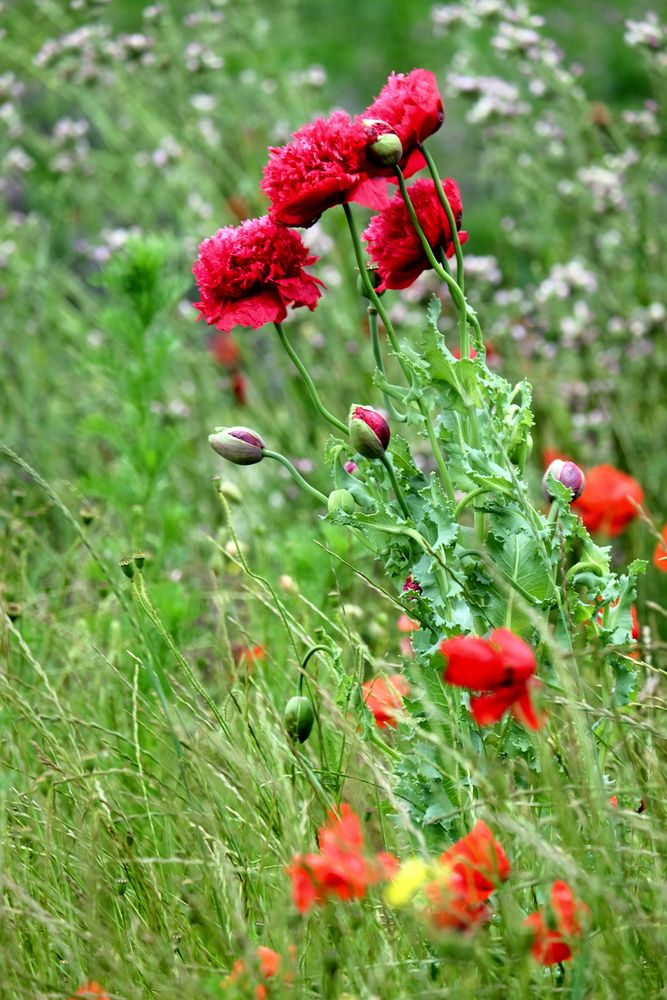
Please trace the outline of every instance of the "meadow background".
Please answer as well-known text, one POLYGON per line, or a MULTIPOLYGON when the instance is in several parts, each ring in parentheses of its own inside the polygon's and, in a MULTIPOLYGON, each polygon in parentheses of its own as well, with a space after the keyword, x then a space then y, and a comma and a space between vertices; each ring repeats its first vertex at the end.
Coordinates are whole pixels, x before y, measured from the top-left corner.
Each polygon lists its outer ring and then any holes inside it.
MULTIPOLYGON (((534 58, 498 26, 516 6, 482 17, 482 1, 435 7, 406 0, 279 3, 20 0, 0 5, 0 261, 2 432, 0 437, 1 767, 0 993, 8 999, 69 997, 85 978, 98 980, 114 998, 222 997, 220 980, 259 944, 298 951, 291 996, 664 996, 665 850, 664 687, 667 578, 650 561, 666 515, 667 388, 665 331, 667 46, 649 47, 624 22, 642 22, 650 5, 632 2, 532 4, 543 20, 534 58), (587 675, 584 705, 564 702, 542 750, 455 761, 471 795, 487 806, 519 875, 498 903, 504 922, 476 940, 430 940, 417 920, 399 919, 381 903, 356 904, 330 921, 295 914, 283 868, 296 852, 310 849, 327 801, 346 797, 366 819, 377 843, 409 854, 425 835, 401 792, 394 756, 412 737, 409 724, 379 748, 358 694, 361 679, 403 665, 398 605, 352 535, 325 521, 278 467, 225 468, 206 443, 213 426, 242 423, 259 429, 325 493, 330 488, 322 454, 327 437, 278 343, 266 330, 222 339, 195 321, 191 267, 199 242, 218 228, 265 210, 258 186, 268 144, 281 144, 298 125, 337 106, 360 112, 380 89, 390 70, 433 69, 445 97, 446 122, 431 144, 444 173, 457 178, 463 193, 468 292, 488 331, 496 368, 510 380, 530 379, 536 420, 531 468, 537 492, 545 448, 569 456, 585 468, 608 461, 641 482, 646 510, 614 543, 614 561, 649 560, 636 605, 643 635, 638 693, 619 715, 598 711, 595 743, 584 740, 573 719, 595 701, 599 678, 587 675), (567 973, 533 966, 520 933, 521 919, 560 871, 575 883, 593 911, 595 932, 567 973), (316 732, 301 750, 291 746, 281 718, 305 650, 320 641, 332 651, 316 658, 310 689, 319 709, 316 732), (584 790, 593 753, 622 805, 617 817, 584 790), (145 554, 144 573, 129 581, 118 564, 137 551, 145 554), (565 792, 547 757, 572 763, 565 792), (217 495, 221 475, 232 519, 217 495)), ((330 290, 315 313, 291 319, 290 328, 334 413, 372 395, 369 348, 351 255, 338 219, 327 219, 307 234, 330 290)), ((444 847, 467 829, 471 801, 448 795, 446 777, 425 758, 418 780, 434 804, 425 838, 444 847)), ((417 294, 389 302, 396 316, 409 323, 417 294)))

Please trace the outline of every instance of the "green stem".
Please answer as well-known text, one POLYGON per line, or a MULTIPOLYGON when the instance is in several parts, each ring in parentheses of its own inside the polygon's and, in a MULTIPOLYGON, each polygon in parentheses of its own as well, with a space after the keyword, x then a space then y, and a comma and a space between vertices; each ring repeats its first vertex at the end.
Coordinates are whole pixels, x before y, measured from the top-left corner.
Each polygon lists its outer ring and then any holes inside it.
MULTIPOLYGON (((375 306, 371 303, 369 303, 367 310, 371 340, 375 362, 385 382, 385 372, 378 329, 378 312, 375 306)), ((408 416, 396 410, 390 398, 385 390, 383 390, 383 396, 386 408, 394 419, 400 422, 405 422, 408 416)))
POLYGON ((368 275, 367 266, 353 215, 349 205, 344 202, 343 206, 351 237, 357 265, 367 298, 373 303, 382 321, 393 350, 397 357, 407 381, 411 381, 409 372, 402 357, 396 333, 392 323, 381 300, 372 284, 368 275))
POLYGON ((348 436, 347 426, 326 409, 320 399, 315 386, 305 366, 290 344, 281 323, 274 323, 282 345, 301 376, 310 396, 311 400, 321 416, 339 431, 348 436))
POLYGON ((401 194, 414 228, 421 242, 424 252, 431 266, 441 278, 447 284, 459 314, 460 338, 460 352, 462 358, 469 358, 469 347, 467 325, 467 305, 462 290, 447 269, 445 269, 437 259, 433 250, 422 228, 409 195, 401 169, 397 164, 395 172, 401 194))
POLYGON ((298 684, 298 694, 301 695, 302 693, 304 676, 306 676, 306 669, 309 661, 312 656, 319 651, 330 652, 330 647, 326 645, 321 644, 311 647, 305 655, 301 663, 298 684))
POLYGON ((462 292, 464 292, 464 267, 462 250, 455 218, 450 204, 443 187, 436 164, 427 148, 421 144, 420 149, 425 159, 440 201, 449 221, 457 264, 457 283, 462 292))
POLYGON ((299 473, 290 461, 279 453, 264 448, 263 455, 266 457, 272 458, 284 466, 300 487, 320 502, 327 506, 328 501, 327 497, 308 483, 299 473))
POLYGON ((423 418, 431 446, 436 462, 443 487, 450 502, 455 503, 455 493, 438 440, 436 435, 435 430, 426 405, 422 400, 418 400, 418 405, 423 418))
POLYGON ((401 488, 398 481, 393 465, 389 457, 386 454, 380 459, 388 474, 397 499, 404 515, 408 521, 411 517, 410 512, 401 488))
POLYGON ((462 498, 457 505, 454 512, 454 518, 457 519, 465 507, 476 497, 492 491, 487 487, 478 487, 462 498))

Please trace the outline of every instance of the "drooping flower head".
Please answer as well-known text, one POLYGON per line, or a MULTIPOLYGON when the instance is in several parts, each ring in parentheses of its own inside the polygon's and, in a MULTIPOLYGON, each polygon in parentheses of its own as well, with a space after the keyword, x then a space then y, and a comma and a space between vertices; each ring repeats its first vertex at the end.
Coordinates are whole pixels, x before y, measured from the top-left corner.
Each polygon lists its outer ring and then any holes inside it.
POLYGON ((388 677, 376 677, 367 681, 362 685, 363 699, 369 710, 373 714, 376 725, 380 728, 390 727, 397 728, 397 717, 403 706, 403 698, 409 694, 409 685, 407 680, 402 674, 394 674, 388 677))
POLYGON ((297 854, 286 870, 292 879, 292 892, 295 905, 300 912, 305 913, 314 904, 322 905, 331 897, 347 900, 363 898, 369 886, 390 877, 397 868, 397 861, 389 854, 365 855, 363 833, 359 819, 345 802, 338 813, 331 812, 326 823, 319 831, 320 853, 297 854))
POLYGON ((369 181, 366 151, 369 140, 362 119, 352 120, 346 112, 336 110, 328 119, 318 118, 297 130, 288 144, 277 148, 270 148, 270 159, 264 170, 261 188, 271 201, 270 214, 275 221, 284 225, 308 227, 314 223, 327 208, 346 202, 355 201, 377 210, 387 204, 386 183, 381 179, 369 181))
POLYGON ((571 945, 574 939, 581 937, 583 933, 583 927, 589 912, 588 907, 582 902, 576 899, 570 887, 564 881, 555 881, 551 888, 550 905, 547 911, 538 911, 526 917, 525 924, 533 932, 532 953, 536 960, 544 965, 556 964, 570 959, 572 955, 571 945))
POLYGON ((580 515, 586 528, 592 532, 601 532, 613 537, 619 535, 633 518, 637 516, 637 505, 642 502, 644 495, 642 488, 636 480, 610 465, 605 464, 594 467, 588 471, 583 492, 576 502, 572 505, 572 509, 580 515))
POLYGON ((537 730, 543 723, 532 702, 531 689, 538 683, 535 679, 536 661, 531 647, 508 629, 495 629, 487 640, 474 636, 454 637, 440 643, 440 651, 448 662, 442 679, 447 683, 483 693, 470 698, 471 711, 479 725, 488 725, 498 721, 508 709, 527 728, 537 730))
MULTIPOLYGON (((388 206, 378 215, 372 218, 362 237, 367 244, 370 256, 376 264, 381 280, 378 290, 406 288, 414 282, 423 271, 431 267, 419 237, 411 222, 406 205, 399 193, 392 198, 388 206)), ((421 178, 409 186, 408 192, 421 227, 433 251, 443 250, 447 257, 454 255, 454 247, 448 218, 440 202, 433 179, 421 178)), ((462 218, 462 205, 460 193, 456 182, 449 177, 442 182, 458 228, 462 218)), ((459 232, 459 239, 462 244, 467 240, 467 232, 459 232)))
POLYGON ((407 74, 391 74, 378 96, 360 117, 367 119, 384 121, 391 127, 400 140, 403 152, 399 164, 405 176, 410 176, 425 165, 425 160, 416 147, 440 128, 444 120, 444 108, 435 77, 432 72, 422 69, 415 69, 407 74))
POLYGON ((317 260, 304 245, 299 234, 276 224, 271 218, 265 216, 257 219, 247 220, 237 227, 225 227, 201 243, 193 270, 201 298, 194 306, 207 323, 227 332, 239 325, 257 329, 267 323, 284 321, 289 306, 307 306, 311 311, 316 307, 322 283, 304 270, 317 260))

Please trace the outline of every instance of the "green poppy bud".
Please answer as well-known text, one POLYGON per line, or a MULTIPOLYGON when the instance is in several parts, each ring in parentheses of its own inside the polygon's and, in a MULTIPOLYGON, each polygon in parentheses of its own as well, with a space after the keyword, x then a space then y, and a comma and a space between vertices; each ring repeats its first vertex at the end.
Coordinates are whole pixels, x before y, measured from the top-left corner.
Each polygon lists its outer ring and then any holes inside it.
POLYGON ((315 718, 314 711, 311 701, 306 696, 295 696, 290 699, 285 708, 284 717, 285 726, 290 739, 303 743, 307 740, 312 730, 315 718))
POLYGON ((392 167, 399 163, 403 155, 403 147, 398 136, 388 123, 374 119, 363 119, 363 124, 365 128, 368 142, 366 149, 366 154, 369 161, 376 166, 385 167, 392 167))
POLYGON ((347 489, 336 489, 329 494, 328 501, 328 510, 330 514, 341 509, 345 514, 350 514, 354 513, 356 507, 356 503, 352 494, 347 489))

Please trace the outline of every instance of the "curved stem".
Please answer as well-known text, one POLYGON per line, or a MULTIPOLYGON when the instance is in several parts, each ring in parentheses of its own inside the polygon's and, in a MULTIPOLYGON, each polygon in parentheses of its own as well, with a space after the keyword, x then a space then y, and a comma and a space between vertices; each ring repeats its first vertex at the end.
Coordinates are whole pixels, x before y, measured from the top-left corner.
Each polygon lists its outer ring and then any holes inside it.
POLYGON ((400 191, 412 223, 422 245, 425 254, 431 266, 441 278, 447 284, 459 314, 460 336, 460 350, 462 358, 468 358, 469 350, 467 326, 467 305, 462 290, 449 272, 438 260, 422 228, 409 195, 401 169, 397 164, 395 171, 400 191))
POLYGON ((437 167, 430 153, 425 146, 420 145, 420 149, 425 159, 440 201, 449 221, 457 264, 457 284, 464 293, 464 272, 463 255, 455 218, 441 181, 437 167))
POLYGON ((479 487, 474 489, 460 500, 455 509, 454 514, 455 519, 458 519, 461 513, 470 502, 478 496, 492 491, 487 487, 479 487))
POLYGON ((304 675, 305 677, 307 665, 312 656, 319 651, 330 652, 330 647, 326 645, 320 644, 311 647, 305 655, 301 663, 298 684, 298 695, 302 694, 304 675))
POLYGON ((328 504, 328 498, 318 490, 310 485, 299 473, 291 462, 281 454, 265 448, 263 452, 264 457, 268 457, 277 461, 286 468, 292 477, 300 487, 324 505, 328 504))
POLYGON ((348 431, 347 426, 326 409, 320 399, 315 386, 305 366, 290 344, 285 333, 281 323, 274 323, 282 345, 304 381, 312 402, 320 414, 324 418, 339 431, 348 436, 348 431))
POLYGON ((401 488, 399 483, 392 463, 389 457, 385 454, 380 459, 388 474, 398 502, 406 519, 410 519, 411 515, 401 488))

